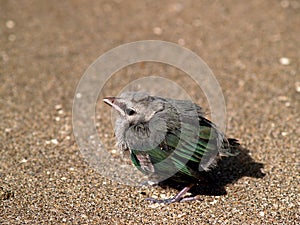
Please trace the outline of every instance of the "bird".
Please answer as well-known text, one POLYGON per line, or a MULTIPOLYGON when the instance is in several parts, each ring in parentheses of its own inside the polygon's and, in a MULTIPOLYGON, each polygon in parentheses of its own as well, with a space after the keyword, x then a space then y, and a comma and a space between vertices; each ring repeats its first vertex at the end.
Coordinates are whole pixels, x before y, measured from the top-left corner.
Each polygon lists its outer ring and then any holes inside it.
POLYGON ((148 94, 149 93, 139 91, 137 92, 124 92, 116 97, 106 97, 102 100, 117 112, 114 131, 116 139, 116 144, 121 151, 130 153, 130 158, 134 166, 143 173, 160 181, 167 180, 181 183, 186 186, 174 197, 164 199, 146 198, 153 203, 169 203, 191 201, 199 199, 199 196, 185 197, 186 193, 196 184, 200 181, 207 178, 203 175, 217 166, 218 160, 223 157, 235 156, 239 153, 236 150, 240 143, 235 139, 227 138, 224 133, 220 131, 214 123, 204 117, 203 109, 200 106, 189 100, 182 100, 162 97, 148 94))

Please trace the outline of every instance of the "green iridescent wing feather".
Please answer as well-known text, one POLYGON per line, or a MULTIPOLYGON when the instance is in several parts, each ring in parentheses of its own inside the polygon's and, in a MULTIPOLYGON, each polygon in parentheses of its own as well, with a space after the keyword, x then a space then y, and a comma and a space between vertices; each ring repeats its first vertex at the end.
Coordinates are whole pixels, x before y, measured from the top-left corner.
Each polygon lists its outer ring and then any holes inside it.
POLYGON ((143 172, 146 173, 149 171, 144 171, 141 167, 140 163, 135 156, 137 154, 148 154, 155 169, 155 172, 160 173, 167 173, 170 169, 175 167, 176 171, 181 175, 191 177, 195 177, 199 171, 199 165, 203 157, 206 153, 218 151, 217 140, 221 136, 218 132, 208 120, 204 119, 200 121, 200 127, 197 127, 197 132, 195 135, 195 126, 188 124, 184 124, 184 128, 182 133, 179 129, 174 129, 171 131, 167 132, 165 139, 161 146, 149 151, 145 152, 134 150, 132 152, 132 158, 133 164, 143 172), (195 139, 191 138, 194 134, 195 139))

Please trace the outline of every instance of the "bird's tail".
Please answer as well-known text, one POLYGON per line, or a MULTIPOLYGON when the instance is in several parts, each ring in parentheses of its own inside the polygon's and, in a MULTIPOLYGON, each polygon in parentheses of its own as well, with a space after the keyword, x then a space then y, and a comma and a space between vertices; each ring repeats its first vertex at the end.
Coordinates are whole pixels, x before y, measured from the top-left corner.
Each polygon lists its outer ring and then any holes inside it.
POLYGON ((221 153, 222 156, 235 156, 239 154, 239 152, 238 150, 240 146, 240 144, 237 139, 231 138, 226 139, 225 137, 225 140, 223 142, 223 147, 220 153, 221 153))
POLYGON ((233 138, 228 138, 227 141, 228 139, 229 147, 234 147, 232 148, 240 146, 240 144, 238 140, 233 138))

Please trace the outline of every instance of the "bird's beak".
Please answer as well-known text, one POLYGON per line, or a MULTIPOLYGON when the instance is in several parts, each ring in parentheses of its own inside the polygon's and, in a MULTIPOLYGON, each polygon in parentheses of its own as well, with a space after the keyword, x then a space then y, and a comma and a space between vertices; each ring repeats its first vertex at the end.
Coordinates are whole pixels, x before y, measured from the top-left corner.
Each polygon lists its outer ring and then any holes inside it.
POLYGON ((115 97, 105 97, 103 100, 104 102, 112 107, 113 107, 114 103, 116 99, 115 97))
POLYGON ((104 102, 113 108, 123 116, 125 116, 124 110, 121 108, 123 108, 122 106, 123 104, 119 101, 117 100, 120 98, 114 97, 105 97, 103 100, 104 102))

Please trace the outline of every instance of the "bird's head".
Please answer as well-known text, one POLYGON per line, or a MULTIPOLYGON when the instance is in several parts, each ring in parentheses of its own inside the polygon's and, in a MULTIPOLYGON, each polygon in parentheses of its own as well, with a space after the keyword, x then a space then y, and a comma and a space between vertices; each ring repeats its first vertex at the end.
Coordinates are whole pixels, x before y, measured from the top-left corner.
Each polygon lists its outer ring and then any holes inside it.
POLYGON ((158 98, 153 97, 146 93, 142 92, 124 92, 118 97, 107 97, 102 100, 118 112, 119 116, 126 120, 131 124, 136 124, 140 123, 149 122, 153 117, 157 113, 163 111, 164 105, 162 101, 158 98))

